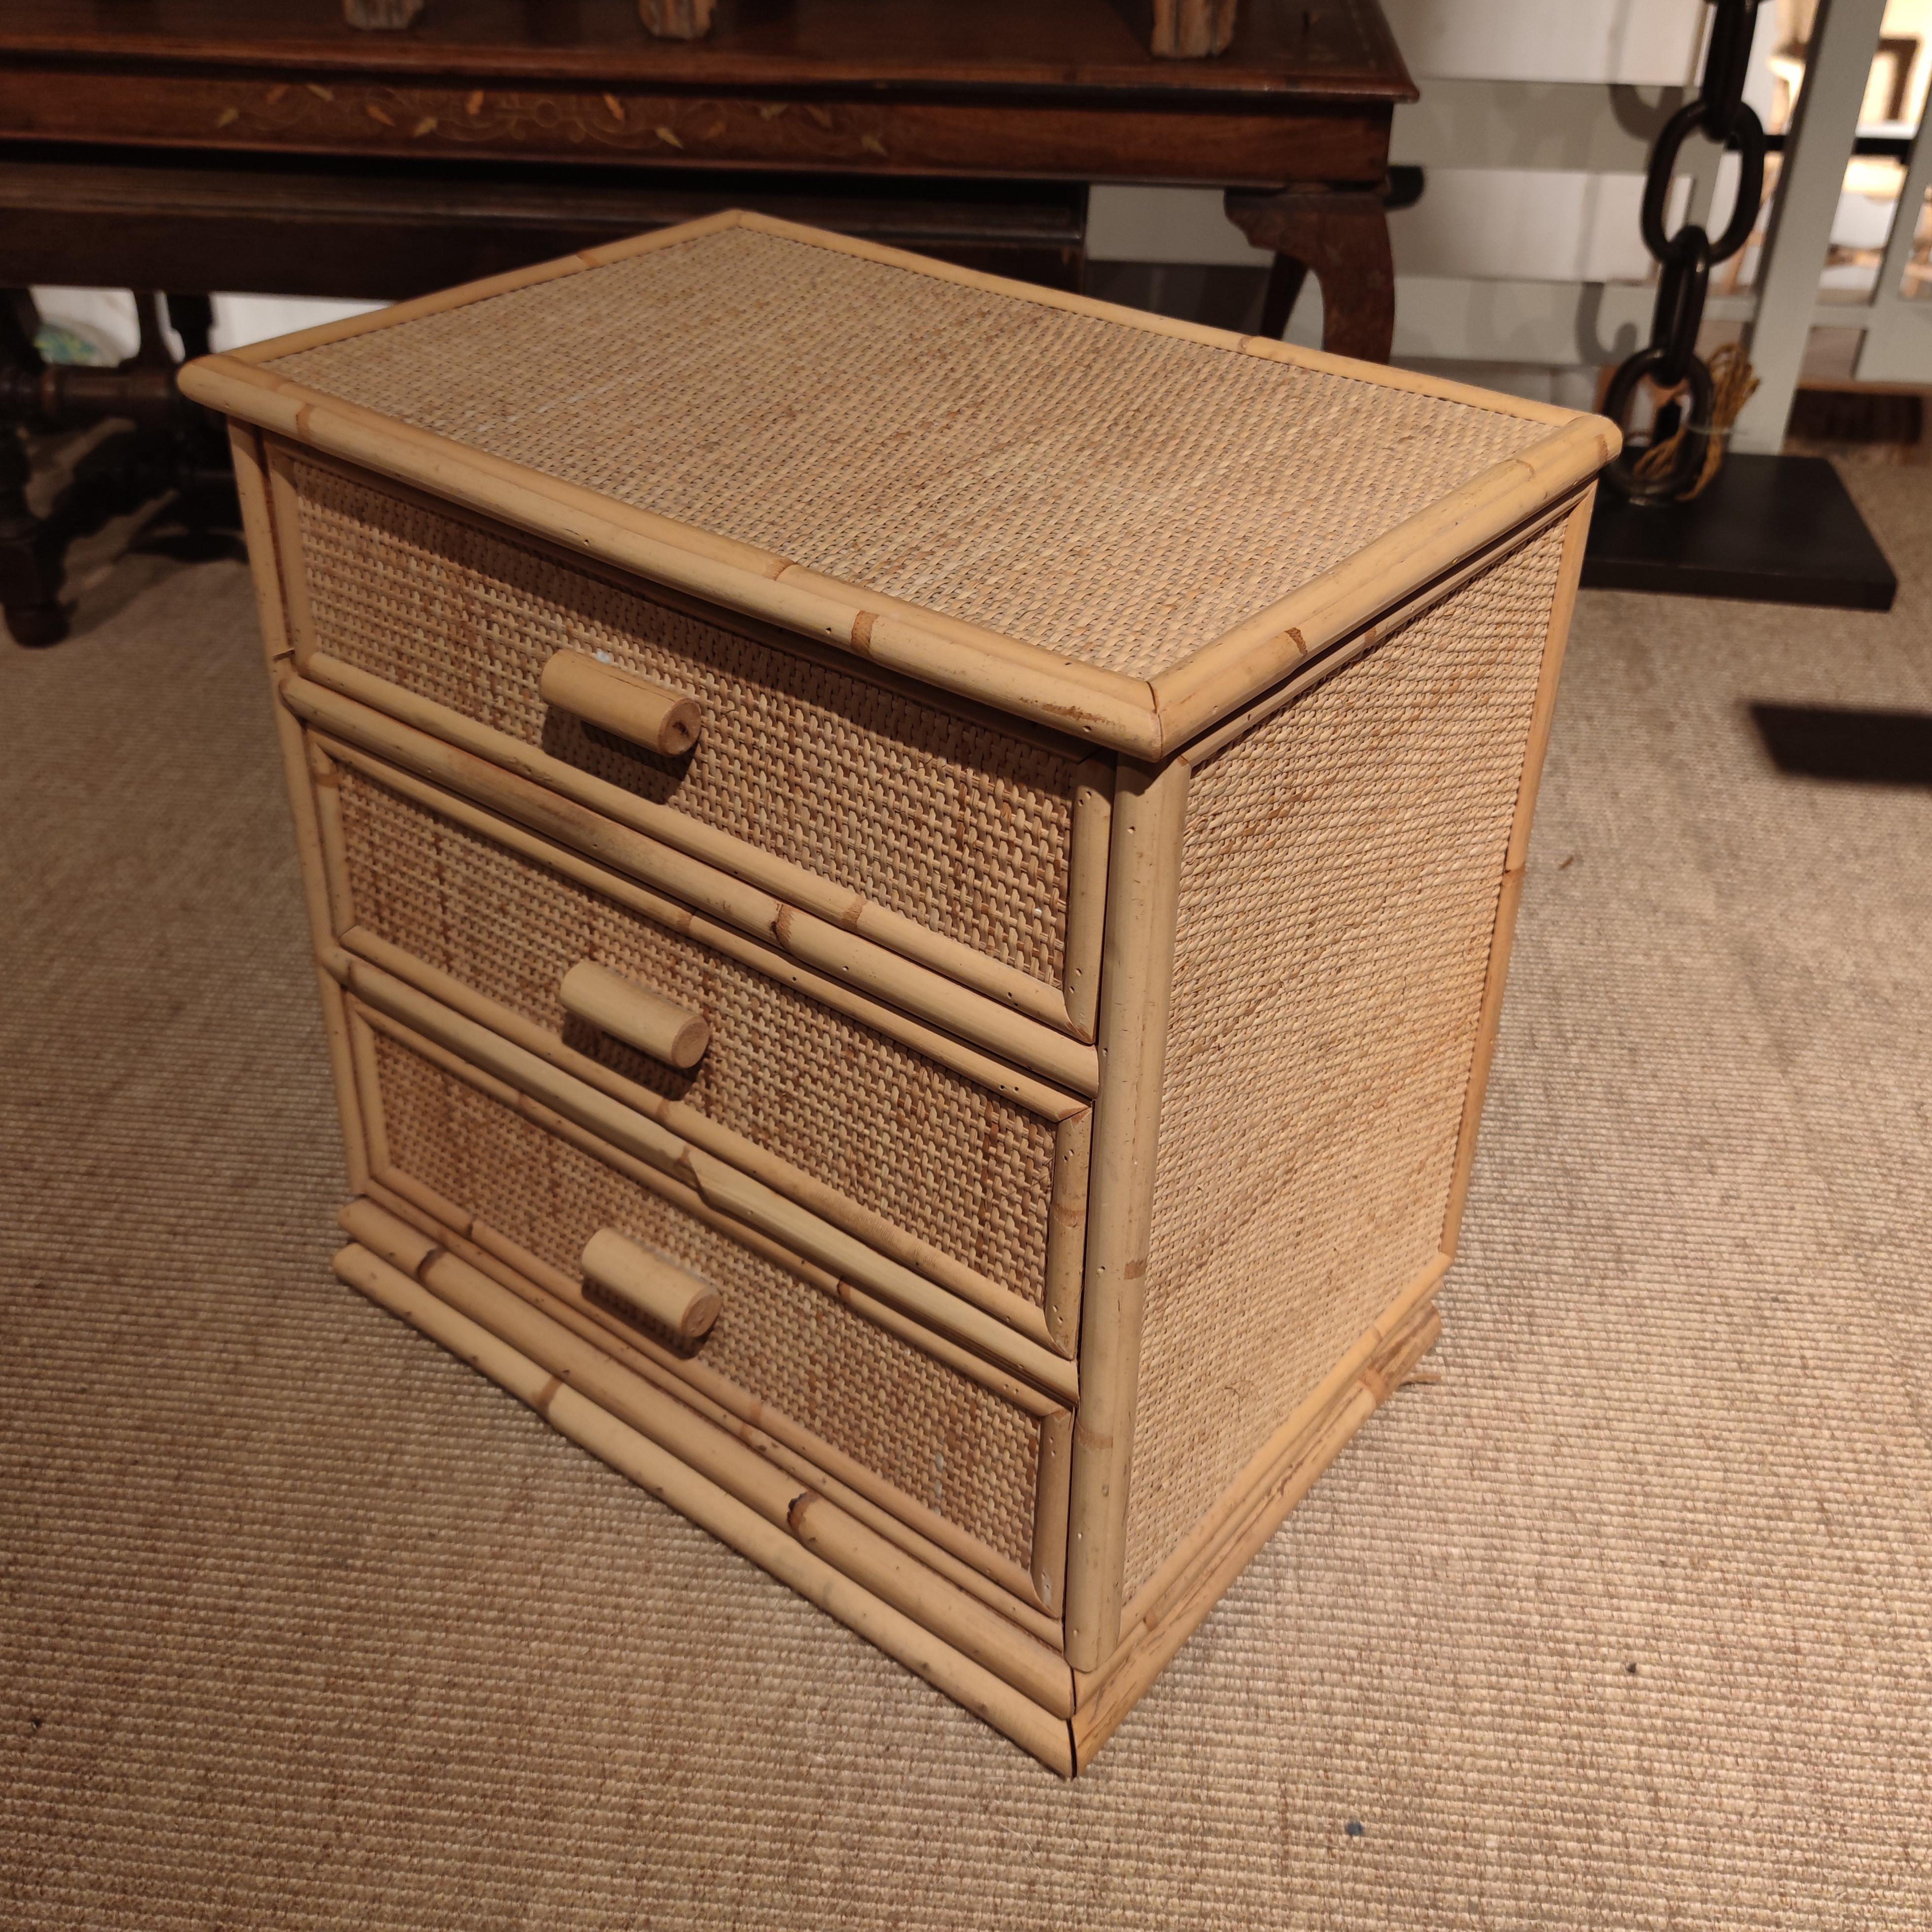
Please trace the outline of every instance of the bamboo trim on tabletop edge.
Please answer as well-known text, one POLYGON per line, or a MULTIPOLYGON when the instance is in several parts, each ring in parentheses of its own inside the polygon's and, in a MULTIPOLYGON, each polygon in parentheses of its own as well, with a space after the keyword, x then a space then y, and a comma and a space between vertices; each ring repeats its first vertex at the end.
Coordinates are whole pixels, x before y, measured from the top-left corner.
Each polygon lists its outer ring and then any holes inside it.
POLYGON ((1583 492, 1536 514, 1500 539, 1495 546, 1437 578, 1412 597, 1382 612, 1371 624, 1319 650, 1312 646, 1300 667, 1267 693, 1176 752, 1197 772, 1288 705, 1447 600, 1477 578, 1502 564, 1589 500, 1594 484, 1583 492))
MULTIPOLYGON (((291 469, 292 446, 271 438, 267 452, 272 487, 290 532, 281 548, 288 580, 294 667, 304 679, 566 795, 700 862, 974 990, 1024 1016, 1091 1043, 1091 1028, 1072 1011, 1076 940, 1067 935, 1060 982, 1046 982, 671 806, 643 798, 507 733, 321 650, 306 594, 307 566, 299 530, 301 493, 291 469)), ((1082 802, 1104 836, 1106 801, 1086 797, 1110 785, 1110 764, 1080 760, 1064 736, 818 644, 812 639, 648 584, 541 539, 532 538, 562 567, 586 572, 637 596, 655 591, 675 607, 812 662, 824 663, 947 716, 962 716, 1049 752, 1066 763, 1072 778, 1072 843, 1081 842, 1082 802)), ((436 514, 501 538, 501 524, 382 477, 381 488, 436 514)), ((368 473, 302 452, 304 458, 353 482, 370 482, 368 473)), ((1070 910, 1076 892, 1076 854, 1070 850, 1067 886, 1070 910)))
POLYGON ((1081 1394, 1074 1430, 1066 1595, 1066 1654, 1077 1668, 1093 1669, 1118 1642, 1124 1564, 1125 1533, 1156 1145, 1190 768, 1178 758, 1158 771, 1123 762, 1116 775, 1100 1020, 1102 1081, 1094 1118, 1080 1330, 1081 1394))
POLYGON ((656 582, 776 624, 1048 728, 1078 744, 1100 744, 1147 754, 1156 748, 1153 701, 1147 682, 1058 656, 1040 647, 808 569, 790 560, 649 512, 218 354, 188 364, 179 380, 183 393, 207 406, 546 538, 656 582))
POLYGON ((698 1358, 677 1354, 583 1295, 581 1285, 410 1175, 393 1171, 370 1180, 367 1197, 641 1374, 668 1378, 678 1397, 856 1516, 920 1561, 997 1609, 1028 1633, 1058 1650, 1062 1640, 1059 1622, 1040 1606, 1028 1574, 1004 1555, 891 1484, 864 1465, 712 1370, 698 1358))
MULTIPOLYGON (((328 735, 331 754, 353 763, 356 750, 445 792, 452 792, 680 901, 675 928, 694 933, 698 920, 723 922, 758 943, 758 950, 846 984, 1086 1097, 1097 1087, 1097 1056, 1093 1046, 1019 1014, 967 986, 798 909, 542 783, 318 684, 285 672, 278 686, 282 703, 309 726, 328 735)), ((673 922, 640 904, 662 924, 673 922)), ((384 774, 391 789, 407 789, 384 774)), ((430 808, 455 815, 441 802, 430 808)))
MULTIPOLYGON (((1228 646, 1269 646, 1244 689, 1249 697, 1278 678, 1292 620, 1272 622, 1277 606, 1257 614, 1167 673, 1173 720, 1162 720, 1161 678, 1148 683, 806 568, 782 556, 618 501, 270 373, 266 365, 307 345, 265 344, 248 359, 225 355, 201 358, 183 371, 183 390, 196 400, 488 513, 735 608, 742 609, 1055 729, 1141 758, 1160 757, 1242 700, 1228 694, 1228 646), (1212 699, 1223 712, 1199 716, 1212 699)), ((743 214, 692 225, 691 234, 734 224, 1160 334, 1481 409, 1550 428, 1553 432, 1488 474, 1573 468, 1571 487, 1615 455, 1618 433, 1606 420, 1245 336, 1234 336, 1022 285, 769 218, 743 214)), ((526 283, 559 275, 689 238, 668 230, 521 272, 526 283)), ((1444 519, 1439 504, 1407 519, 1382 540, 1381 572, 1420 542, 1440 547, 1444 519)), ((442 310, 506 290, 497 283, 429 299, 442 310)), ((1484 547, 1498 532, 1480 529, 1467 535, 1466 550, 1484 547)), ((385 311, 371 328, 407 321, 410 314, 385 311)))
POLYGON ((358 1244, 339 1252, 336 1270, 342 1279, 522 1400, 557 1430, 875 1645, 1064 1776, 1073 1772, 1068 1724, 843 1574, 788 1529, 782 1528, 648 1438, 358 1244))
MULTIPOLYGON (((332 939, 326 860, 310 778, 304 732, 299 723, 279 701, 272 704, 294 831, 325 1036, 350 1186, 359 1190, 369 1177, 368 1153, 358 1103, 347 1016, 341 988, 322 966, 320 955, 332 939)), ((269 501, 260 434, 242 424, 229 424, 229 438, 266 664, 272 680, 292 658, 283 604, 277 535, 269 501)))
POLYGON ((1439 1337, 1442 1318, 1432 1306, 1424 1305, 1390 1336, 1384 1352, 1362 1368, 1248 1496, 1246 1509, 1231 1512, 1225 1528, 1182 1592, 1155 1605, 1159 1618, 1133 1626, 1102 1673, 1076 1675, 1078 1706, 1072 1724, 1078 1768, 1085 1768, 1198 1627, 1366 1420, 1403 1380, 1439 1337))
POLYGON ((885 1256, 657 1124, 376 969, 334 949, 328 962, 355 992, 354 1010, 416 1053, 748 1246, 768 1255, 775 1246, 790 1273, 1035 1418, 1072 1405, 1078 1398, 1078 1370, 1032 1333, 1040 1310, 1004 1290, 998 1291, 1028 1328, 970 1302, 885 1256))
POLYGON ((366 1200, 350 1204, 338 1218, 350 1237, 562 1380, 796 1536, 857 1581, 1063 1718, 1072 1715, 1072 1676, 1061 1657, 814 1492, 800 1494, 797 1480, 681 1399, 445 1249, 366 1200))
POLYGON ((1586 492, 1570 514, 1559 566, 1557 588, 1547 631, 1496 911, 1491 945, 1441 1239, 1443 1250, 1453 1256, 1459 1241, 1501 1018, 1538 796, 1586 546, 1594 489, 1586 492))
POLYGON ((1163 746, 1174 750, 1213 729, 1307 661, 1462 565, 1484 560, 1520 526, 1585 488, 1622 446, 1615 427, 1600 418, 1583 416, 1521 454, 1493 465, 1258 614, 1225 632, 1180 664, 1156 674, 1151 682, 1163 746))

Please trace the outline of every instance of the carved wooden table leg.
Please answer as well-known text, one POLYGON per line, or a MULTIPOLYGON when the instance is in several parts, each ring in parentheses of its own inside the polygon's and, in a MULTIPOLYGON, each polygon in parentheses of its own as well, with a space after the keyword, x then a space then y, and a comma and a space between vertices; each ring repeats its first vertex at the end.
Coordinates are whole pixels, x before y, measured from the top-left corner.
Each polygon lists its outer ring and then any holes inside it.
POLYGON ((1273 193, 1228 191, 1225 203, 1228 217, 1255 245, 1274 250, 1278 259, 1270 279, 1262 332, 1280 336, 1306 272, 1315 274, 1324 297, 1324 350, 1366 360, 1386 362, 1392 345, 1394 314, 1394 277, 1383 197, 1374 189, 1295 189, 1273 193))
MULTIPOLYGON (((136 354, 112 369, 44 364, 34 344, 33 312, 19 291, 0 291, 0 614, 16 644, 37 647, 58 643, 67 635, 69 616, 60 598, 68 544, 170 491, 176 494, 189 554, 219 554, 212 535, 238 526, 224 436, 217 421, 183 400, 176 388, 176 367, 162 334, 160 297, 137 291, 141 334, 136 354), (72 479, 44 514, 36 513, 27 496, 31 466, 22 431, 64 430, 124 417, 136 426, 97 443, 76 465, 72 479)), ((206 296, 169 296, 173 322, 190 357, 207 352, 212 309, 206 296)))

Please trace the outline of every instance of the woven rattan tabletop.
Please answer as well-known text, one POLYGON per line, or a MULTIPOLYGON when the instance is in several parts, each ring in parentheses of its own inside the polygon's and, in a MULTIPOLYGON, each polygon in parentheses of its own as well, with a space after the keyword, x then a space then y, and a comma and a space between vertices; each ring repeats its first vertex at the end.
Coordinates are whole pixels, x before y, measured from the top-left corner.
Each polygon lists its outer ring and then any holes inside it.
POLYGON ((196 364, 183 384, 198 399, 438 490, 476 464, 520 496, 510 519, 640 568, 637 546, 610 548, 585 519, 643 533, 646 574, 676 555, 706 553, 731 580, 703 584, 706 593, 1012 709, 1139 752, 1175 744, 1268 686, 1292 664, 1581 487, 1612 451, 1598 418, 1041 290, 754 215, 734 213, 196 364), (1021 664, 1020 686, 946 661, 962 644, 1021 664), (901 629, 873 637, 872 604, 901 629))
POLYGON ((809 568, 1110 670, 1150 677, 1547 430, 1521 417, 1243 355, 751 228, 734 228, 276 360, 274 373, 658 514, 790 556, 809 568))

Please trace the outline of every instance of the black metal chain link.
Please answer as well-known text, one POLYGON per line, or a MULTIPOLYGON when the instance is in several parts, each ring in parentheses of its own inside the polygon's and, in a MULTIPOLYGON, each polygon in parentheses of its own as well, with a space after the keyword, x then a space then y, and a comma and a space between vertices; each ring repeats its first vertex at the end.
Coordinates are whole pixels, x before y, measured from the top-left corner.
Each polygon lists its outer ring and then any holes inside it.
POLYGON ((1713 378, 1695 350, 1713 266, 1738 253, 1753 232, 1762 194, 1766 140, 1758 116, 1742 99, 1760 0, 1708 0, 1716 8, 1699 95, 1675 112, 1659 134, 1649 156, 1640 218, 1642 238, 1660 268, 1649 343, 1618 366, 1604 399, 1604 412, 1622 426, 1639 382, 1646 376, 1663 390, 1689 389, 1689 426, 1668 469, 1660 474, 1637 475, 1635 465, 1648 446, 1628 446, 1606 473, 1606 481, 1634 502, 1659 502, 1682 496, 1702 472, 1712 428, 1713 378), (1740 176, 1732 218, 1714 241, 1699 224, 1688 224, 1672 236, 1665 233, 1666 209, 1682 142, 1694 131, 1739 155, 1740 176))

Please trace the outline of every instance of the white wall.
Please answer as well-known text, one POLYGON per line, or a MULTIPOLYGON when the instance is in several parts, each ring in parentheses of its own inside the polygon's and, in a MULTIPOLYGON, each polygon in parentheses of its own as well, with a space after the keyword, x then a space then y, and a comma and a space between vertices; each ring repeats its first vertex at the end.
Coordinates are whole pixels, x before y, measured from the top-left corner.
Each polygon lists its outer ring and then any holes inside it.
MULTIPOLYGON (((230 350, 384 305, 378 303, 223 293, 214 297, 213 348, 230 350)), ((40 286, 32 290, 44 321, 64 325, 98 348, 105 362, 118 362, 133 354, 139 342, 139 324, 134 296, 128 290, 40 286)), ((180 339, 170 331, 171 350, 181 353, 180 339)))

